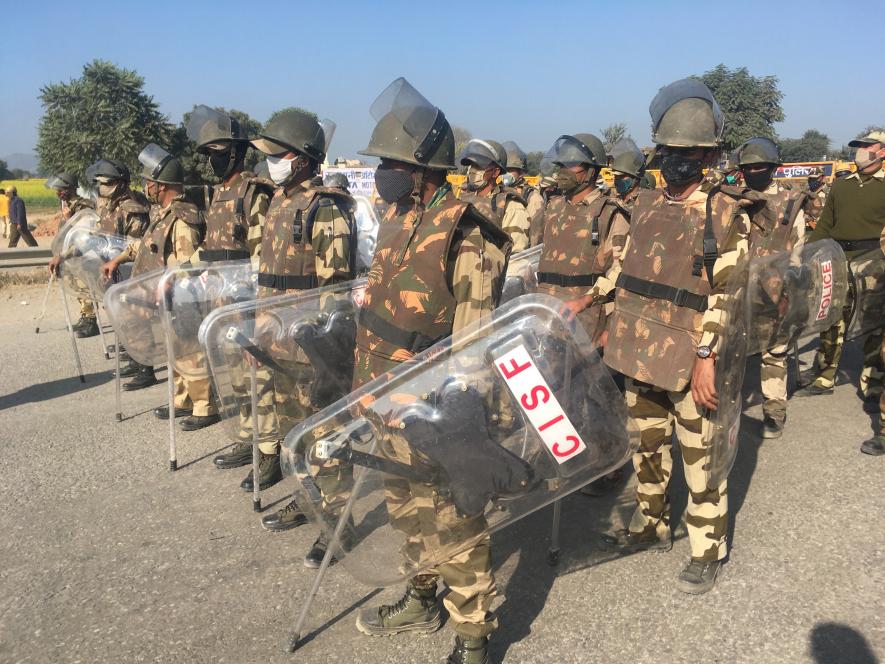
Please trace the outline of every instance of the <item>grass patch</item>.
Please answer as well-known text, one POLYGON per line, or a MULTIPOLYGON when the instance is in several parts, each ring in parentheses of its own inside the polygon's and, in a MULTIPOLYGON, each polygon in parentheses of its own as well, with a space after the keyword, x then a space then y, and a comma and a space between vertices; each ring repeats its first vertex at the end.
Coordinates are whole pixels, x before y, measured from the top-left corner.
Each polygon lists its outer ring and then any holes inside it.
POLYGON ((4 270, 0 271, 0 290, 7 289, 16 286, 42 284, 47 284, 49 277, 49 270, 44 266, 22 270, 4 270))

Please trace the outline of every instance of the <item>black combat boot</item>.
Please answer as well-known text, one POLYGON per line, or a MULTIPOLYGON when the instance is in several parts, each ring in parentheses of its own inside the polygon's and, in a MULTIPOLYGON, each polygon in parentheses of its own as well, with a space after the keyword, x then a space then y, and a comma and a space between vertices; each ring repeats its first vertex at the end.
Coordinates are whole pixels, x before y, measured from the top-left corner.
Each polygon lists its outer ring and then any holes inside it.
POLYGON ((435 588, 417 588, 410 582, 403 597, 393 604, 364 609, 357 615, 356 626, 359 631, 369 636, 388 636, 404 632, 429 634, 439 629, 441 623, 439 606, 437 601, 435 588))
POLYGON ((685 593, 696 595, 703 594, 711 590, 721 567, 722 561, 717 561, 705 562, 691 557, 688 563, 679 576, 677 586, 679 590, 685 593))
POLYGON ((874 436, 870 439, 863 442, 861 448, 861 452, 868 455, 877 456, 885 455, 885 433, 881 433, 874 436))
POLYGON ((252 460, 252 444, 243 442, 237 442, 229 452, 214 457, 213 462, 218 469, 228 469, 240 467, 250 464, 252 460))
MULTIPOLYGON (((168 420, 169 416, 169 409, 167 405, 165 405, 154 409, 153 413, 159 420, 168 420)), ((176 407, 174 410, 174 417, 178 418, 192 415, 192 409, 182 408, 176 407)))
POLYGON ((149 367, 144 365, 138 365, 138 370, 133 380, 122 385, 122 389, 128 391, 133 391, 143 389, 149 387, 158 383, 154 373, 153 367, 149 367))
MULTIPOLYGON (((278 454, 268 455, 260 452, 259 467, 259 490, 262 491, 274 485, 283 479, 282 477, 278 454)), ((251 471, 243 480, 240 485, 243 490, 248 492, 252 492, 254 488, 253 475, 251 471)))
POLYGON ((306 523, 308 520, 297 504, 296 500, 292 499, 284 508, 262 518, 262 527, 272 532, 281 532, 298 527, 306 523))
POLYGON ((669 551, 672 547, 672 538, 669 534, 663 538, 659 538, 654 528, 650 527, 639 533, 632 532, 625 528, 601 535, 603 548, 613 551, 618 551, 624 554, 647 550, 669 551))
MULTIPOLYGON (((324 532, 321 532, 303 561, 304 566, 310 569, 318 569, 321 565, 324 557, 328 548, 328 540, 324 532)), ((338 562, 337 558, 333 555, 330 561, 330 566, 338 562)))
POLYGON ((783 434, 785 424, 785 420, 782 420, 766 415, 763 421, 763 430, 762 435, 763 439, 773 439, 780 438, 783 434))
POLYGON ((82 326, 75 330, 75 334, 77 338, 88 338, 96 336, 99 334, 99 330, 96 317, 86 318, 82 326))
POLYGON ((185 418, 180 422, 179 426, 182 431, 195 431, 210 426, 219 422, 221 417, 217 414, 196 416, 191 414, 190 416, 185 418))
POLYGON ((488 637, 471 638, 467 638, 457 635, 454 649, 446 661, 446 664, 488 664, 488 637))

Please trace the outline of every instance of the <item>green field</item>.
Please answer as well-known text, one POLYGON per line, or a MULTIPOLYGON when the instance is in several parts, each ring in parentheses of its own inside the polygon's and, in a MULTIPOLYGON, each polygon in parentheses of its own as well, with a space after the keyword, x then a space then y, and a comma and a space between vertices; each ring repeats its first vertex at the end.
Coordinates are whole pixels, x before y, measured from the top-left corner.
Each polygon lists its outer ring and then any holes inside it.
POLYGON ((28 209, 44 209, 46 210, 58 208, 59 204, 56 196, 54 190, 48 189, 44 186, 45 181, 44 177, 25 180, 6 180, 0 181, 0 188, 5 189, 12 186, 16 187, 19 196, 24 200, 25 204, 28 209))

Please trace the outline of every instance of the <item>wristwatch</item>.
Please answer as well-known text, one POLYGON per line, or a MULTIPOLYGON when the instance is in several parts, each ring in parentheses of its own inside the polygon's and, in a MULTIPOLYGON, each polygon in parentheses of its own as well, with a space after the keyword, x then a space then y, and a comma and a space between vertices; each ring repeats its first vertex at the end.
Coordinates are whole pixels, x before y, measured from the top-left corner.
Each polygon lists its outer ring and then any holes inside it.
POLYGON ((712 356, 712 349, 708 346, 698 346, 696 352, 697 356, 702 359, 706 359, 712 356))

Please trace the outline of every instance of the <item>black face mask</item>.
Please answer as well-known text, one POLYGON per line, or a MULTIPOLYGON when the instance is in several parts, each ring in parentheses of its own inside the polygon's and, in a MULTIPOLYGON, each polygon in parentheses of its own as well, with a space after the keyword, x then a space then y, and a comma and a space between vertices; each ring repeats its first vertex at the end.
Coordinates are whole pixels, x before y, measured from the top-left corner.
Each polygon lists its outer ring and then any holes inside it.
POLYGON ((756 191, 764 191, 771 184, 772 178, 772 171, 767 169, 763 171, 753 173, 748 171, 743 172, 744 181, 749 188, 756 191))
POLYGON ((808 184, 808 187, 810 191, 814 192, 821 188, 821 187, 823 183, 819 180, 810 180, 808 184))
POLYGON ((668 184, 672 184, 676 186, 680 186, 701 178, 703 170, 703 158, 689 158, 677 153, 665 155, 662 159, 661 173, 668 184))
POLYGON ((217 177, 222 179, 226 177, 231 166, 232 156, 232 151, 226 151, 222 152, 214 151, 209 154, 209 163, 213 173, 217 177))
POLYGON ((395 203, 409 194, 413 188, 413 181, 411 172, 380 167, 375 170, 375 185, 379 195, 383 200, 389 204, 395 203))

